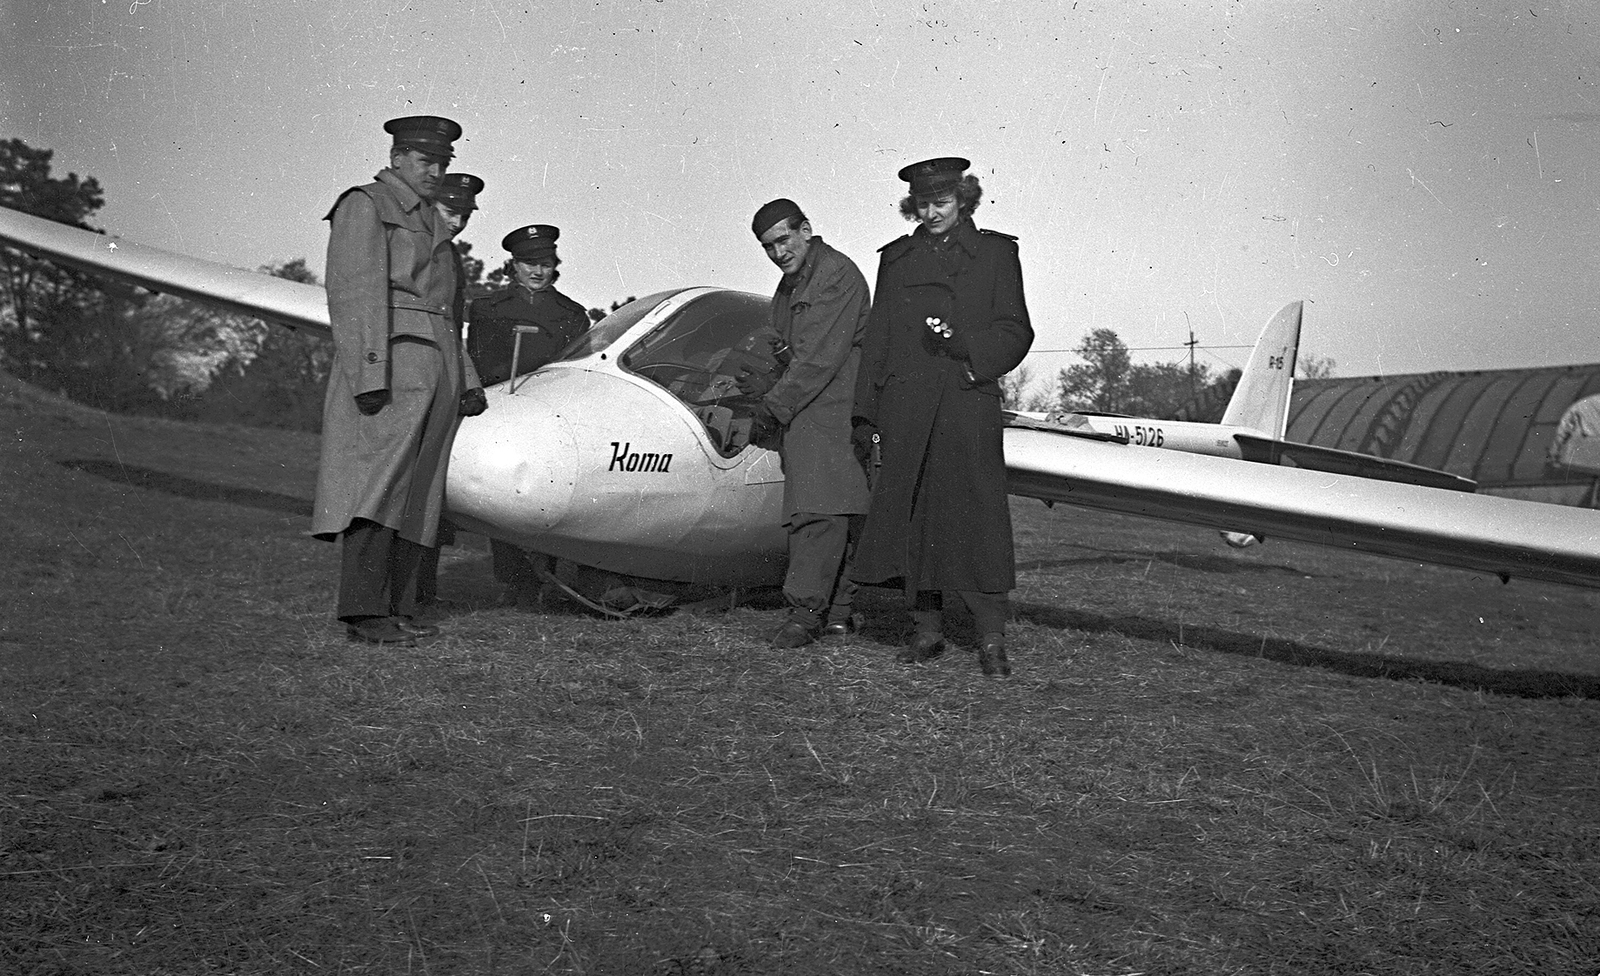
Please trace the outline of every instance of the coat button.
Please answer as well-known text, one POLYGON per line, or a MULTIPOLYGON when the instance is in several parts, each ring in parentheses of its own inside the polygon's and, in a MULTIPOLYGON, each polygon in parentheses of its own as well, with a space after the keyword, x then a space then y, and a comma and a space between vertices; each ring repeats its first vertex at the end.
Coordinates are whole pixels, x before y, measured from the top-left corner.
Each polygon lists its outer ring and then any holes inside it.
POLYGON ((369 352, 366 357, 367 363, 375 363, 379 361, 379 355, 375 352, 369 352))

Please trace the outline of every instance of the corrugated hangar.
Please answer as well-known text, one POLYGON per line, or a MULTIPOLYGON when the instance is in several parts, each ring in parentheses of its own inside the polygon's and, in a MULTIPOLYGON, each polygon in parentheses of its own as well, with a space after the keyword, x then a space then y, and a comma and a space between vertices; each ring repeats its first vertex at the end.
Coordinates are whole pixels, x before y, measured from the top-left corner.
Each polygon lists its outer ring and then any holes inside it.
POLYGON ((1296 380, 1291 401, 1286 439, 1380 456, 1443 470, 1478 481, 1480 492, 1565 504, 1594 506, 1600 479, 1600 364, 1578 366, 1296 380))

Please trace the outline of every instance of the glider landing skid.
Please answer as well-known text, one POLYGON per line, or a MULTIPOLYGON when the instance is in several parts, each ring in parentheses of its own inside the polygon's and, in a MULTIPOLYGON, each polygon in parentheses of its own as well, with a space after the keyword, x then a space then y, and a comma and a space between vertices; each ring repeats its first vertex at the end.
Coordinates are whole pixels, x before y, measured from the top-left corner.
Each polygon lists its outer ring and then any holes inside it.
POLYGON ((754 590, 748 587, 722 588, 627 576, 601 571, 561 559, 558 563, 559 574, 543 566, 537 568, 540 579, 584 607, 610 619, 625 619, 649 613, 730 611, 746 601, 754 590))

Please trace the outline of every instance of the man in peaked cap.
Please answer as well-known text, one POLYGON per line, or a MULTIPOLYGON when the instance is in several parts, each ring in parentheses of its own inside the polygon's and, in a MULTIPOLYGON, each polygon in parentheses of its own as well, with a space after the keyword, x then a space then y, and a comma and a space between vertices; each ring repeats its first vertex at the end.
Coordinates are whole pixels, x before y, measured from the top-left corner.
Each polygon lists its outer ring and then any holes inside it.
MULTIPOLYGON (((561 261, 557 254, 559 227, 534 223, 517 229, 503 237, 502 246, 509 252, 513 285, 471 302, 467 349, 485 386, 492 386, 513 376, 512 353, 517 350, 515 375, 522 376, 553 360, 567 345, 586 331, 590 323, 584 307, 555 288, 561 261), (515 340, 521 328, 520 348, 515 340)), ((495 577, 505 588, 502 600, 520 604, 536 597, 540 582, 539 565, 548 566, 548 558, 508 543, 491 540, 495 577)))
POLYGON ((384 129, 394 137, 393 148, 414 150, 437 157, 447 162, 454 157, 453 143, 462 136, 462 127, 451 119, 435 116, 410 116, 390 120, 384 124, 384 129))
POLYGON ((770 326, 791 357, 781 375, 748 369, 741 374, 740 391, 757 399, 757 415, 771 418, 783 431, 779 449, 785 475, 783 507, 789 558, 783 590, 789 611, 771 641, 778 648, 800 647, 823 635, 846 635, 854 630, 851 552, 869 496, 864 469, 853 453, 850 422, 862 341, 871 308, 867 283, 854 262, 816 235, 800 207, 786 198, 766 203, 755 213, 751 228, 767 255, 783 274, 770 305, 770 326))
MULTIPOLYGON (((446 173, 435 190, 433 198, 434 206, 450 235, 456 270, 457 287, 452 307, 452 319, 456 327, 463 368, 463 389, 459 411, 461 416, 477 416, 487 409, 486 397, 470 358, 464 353, 463 328, 466 305, 467 279, 462 258, 462 246, 453 241, 465 228, 477 206, 476 197, 485 187, 484 181, 473 174, 446 173)), ((436 545, 425 549, 419 566, 416 596, 420 620, 432 616, 438 606, 437 579, 441 547, 455 544, 455 529, 448 519, 441 517, 436 545)))
POLYGON ((477 209, 476 196, 484 190, 485 182, 475 175, 460 173, 447 173, 441 179, 432 197, 435 206, 445 211, 444 216, 451 220, 452 236, 458 235, 464 228, 472 213, 477 209))
MULTIPOLYGON (((454 243, 455 238, 464 230, 477 207, 476 196, 483 191, 485 184, 481 178, 470 174, 450 173, 443 176, 433 198, 434 205, 450 236, 457 274, 457 287, 452 305, 454 321, 464 340, 464 328, 468 282, 462 259, 462 246, 454 243)), ((464 358, 464 372, 468 381, 463 398, 461 413, 465 416, 476 416, 484 411, 486 404, 481 383, 470 358, 464 358)))
POLYGON ((390 120, 384 127, 393 137, 388 164, 371 183, 343 191, 326 217, 330 222, 326 285, 335 351, 324 407, 321 455, 312 528, 315 537, 343 543, 337 613, 352 640, 381 644, 409 644, 438 630, 416 622, 416 577, 425 549, 434 545, 442 507, 448 455, 466 382, 458 330, 452 312, 458 284, 450 232, 430 199, 441 184, 462 128, 451 120, 427 115, 390 120))

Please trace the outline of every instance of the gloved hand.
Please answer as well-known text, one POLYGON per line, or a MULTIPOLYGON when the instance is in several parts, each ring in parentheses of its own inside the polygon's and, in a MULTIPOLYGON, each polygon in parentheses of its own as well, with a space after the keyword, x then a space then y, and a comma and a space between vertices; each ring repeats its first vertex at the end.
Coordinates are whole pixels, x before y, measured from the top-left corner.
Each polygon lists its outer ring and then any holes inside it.
POLYGON ((381 411, 391 400, 391 392, 387 389, 369 391, 358 394, 354 398, 359 412, 363 415, 371 416, 381 411))
POLYGON ((969 348, 965 338, 948 320, 932 316, 928 316, 925 321, 932 334, 936 347, 953 358, 964 360, 969 359, 969 348))
POLYGON ((752 412, 751 442, 763 446, 776 439, 782 425, 764 401, 759 401, 752 412))
POLYGON ((747 396, 756 397, 764 396, 775 385, 778 375, 776 369, 764 370, 749 364, 740 366, 735 382, 741 393, 747 396))
POLYGON ((862 418, 855 418, 853 422, 851 441, 855 457, 864 469, 870 470, 873 460, 873 450, 880 431, 875 424, 862 418))
POLYGON ((482 414, 487 408, 487 400, 485 392, 482 388, 473 388, 462 392, 459 401, 459 415, 468 417, 482 414))

